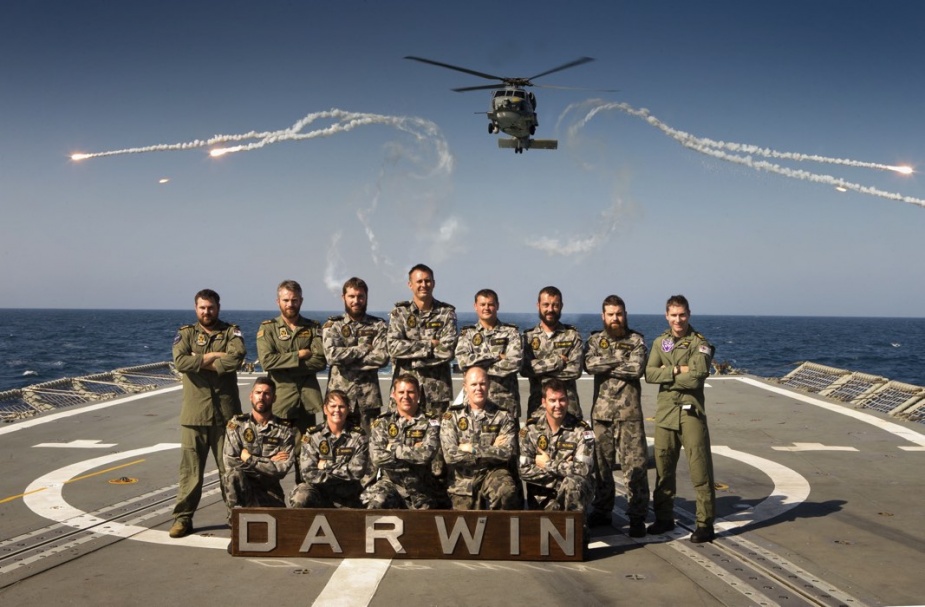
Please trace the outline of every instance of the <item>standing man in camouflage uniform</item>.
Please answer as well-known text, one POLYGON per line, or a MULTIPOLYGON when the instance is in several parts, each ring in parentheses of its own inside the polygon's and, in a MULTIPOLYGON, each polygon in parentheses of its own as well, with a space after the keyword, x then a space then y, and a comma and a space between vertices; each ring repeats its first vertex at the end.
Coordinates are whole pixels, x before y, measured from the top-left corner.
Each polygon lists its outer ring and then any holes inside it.
POLYGON ((356 425, 352 417, 350 404, 347 394, 340 390, 334 389, 327 392, 324 403, 325 422, 310 429, 304 437, 300 457, 300 465, 304 482, 297 485, 290 495, 291 506, 298 508, 363 508, 360 497, 363 488, 362 484, 368 472, 368 438, 364 430, 356 425))
POLYGON ((516 483, 508 468, 514 453, 517 437, 514 421, 510 414, 489 400, 489 382, 487 372, 480 367, 471 367, 464 375, 464 387, 466 402, 451 406, 444 415, 440 431, 442 450, 449 468, 449 493, 454 509, 461 510, 485 509, 490 510, 510 510, 520 508, 520 498, 516 483))
POLYGON ((388 331, 388 350, 394 369, 393 379, 405 373, 411 373, 419 379, 423 393, 424 410, 439 417, 446 410, 453 397, 450 363, 453 359, 457 338, 457 319, 454 307, 433 298, 435 283, 433 271, 425 264, 417 264, 410 270, 408 286, 412 293, 412 301, 397 302, 390 315, 388 331))
POLYGON ((552 378, 558 379, 564 382, 568 395, 569 413, 580 420, 582 416, 576 382, 582 372, 583 345, 581 335, 575 327, 560 323, 563 302, 561 290, 553 286, 546 286, 539 292, 537 306, 540 321, 537 326, 524 332, 524 358, 522 374, 529 378, 530 386, 527 415, 532 417, 537 411, 543 398, 542 386, 545 381, 552 378))
POLYGON ((331 317, 323 326, 323 339, 324 353, 330 368, 327 391, 340 390, 345 392, 354 409, 351 413, 355 423, 361 426, 368 436, 371 421, 381 413, 382 401, 377 370, 389 363, 387 344, 387 325, 383 319, 366 314, 367 306, 368 286, 362 279, 354 277, 347 280, 343 286, 344 315, 331 317))
POLYGON ((201 498, 205 464, 210 449, 220 474, 224 474, 222 455, 226 424, 233 416, 242 413, 236 373, 247 353, 240 329, 219 319, 220 296, 210 288, 198 292, 194 298, 197 323, 180 327, 173 343, 173 361, 178 372, 182 374, 183 401, 179 422, 181 426, 181 455, 177 501, 173 512, 174 522, 169 531, 170 538, 184 537, 193 531, 192 519, 201 498))
POLYGON ((588 425, 568 412, 570 408, 565 383, 554 378, 544 383, 542 390, 542 414, 528 419, 520 434, 520 475, 527 487, 527 501, 529 509, 584 512, 594 496, 594 433, 588 425))
POLYGON ((294 434, 290 424, 273 416, 272 408, 275 398, 275 384, 268 377, 257 377, 250 393, 251 413, 238 415, 228 423, 223 453, 225 473, 222 479, 228 507, 285 507, 284 495, 280 482, 286 475, 294 463, 294 434))
POLYGON ((646 534, 645 522, 649 500, 649 489, 647 469, 648 453, 641 402, 641 378, 644 372, 647 353, 643 335, 628 328, 627 314, 624 301, 616 295, 609 295, 602 303, 603 331, 592 333, 585 346, 584 361, 585 370, 594 376, 594 396, 591 417, 596 446, 596 489, 592 512, 587 519, 590 526, 609 525, 615 500, 615 488, 613 473, 615 460, 619 463, 627 490, 627 515, 630 521, 629 536, 643 538, 646 534))
MULTIPOLYGON (((296 429, 296 456, 300 445, 301 436, 315 421, 315 413, 321 410, 322 397, 316 373, 325 369, 326 363, 322 341, 321 328, 315 321, 301 317, 300 310, 303 302, 302 289, 298 282, 286 279, 278 285, 277 301, 281 314, 277 318, 262 322, 257 333, 257 350, 260 364, 277 386, 276 412, 278 417, 289 420, 296 429)), ((300 473, 297 467, 296 474, 297 482, 301 482, 300 473)))
POLYGON ((487 371, 489 384, 488 400, 507 411, 518 425, 521 411, 518 375, 523 358, 522 337, 516 325, 501 323, 498 318, 499 300, 496 292, 490 289, 482 289, 475 294, 474 308, 479 320, 476 324, 462 328, 460 334, 455 353, 458 365, 464 372, 473 367, 480 367, 487 371))
POLYGON ((655 440, 656 480, 653 497, 656 520, 648 529, 649 534, 662 534, 675 528, 673 503, 676 492, 676 470, 682 446, 687 455, 691 479, 696 495, 696 528, 689 540, 697 544, 714 540, 715 492, 711 447, 705 407, 704 385, 710 371, 714 348, 704 337, 689 325, 690 309, 687 299, 681 294, 669 297, 666 306, 666 318, 670 328, 655 339, 647 360, 645 375, 647 383, 660 385, 657 400, 655 440))
POLYGON ((420 383, 413 374, 401 374, 394 381, 391 395, 396 405, 395 411, 389 411, 373 421, 369 447, 372 464, 380 470, 380 479, 365 490, 361 498, 369 509, 430 509, 446 502, 446 496, 436 494, 435 489, 438 485, 433 478, 431 463, 439 448, 440 438, 440 418, 423 413, 420 407, 420 383))

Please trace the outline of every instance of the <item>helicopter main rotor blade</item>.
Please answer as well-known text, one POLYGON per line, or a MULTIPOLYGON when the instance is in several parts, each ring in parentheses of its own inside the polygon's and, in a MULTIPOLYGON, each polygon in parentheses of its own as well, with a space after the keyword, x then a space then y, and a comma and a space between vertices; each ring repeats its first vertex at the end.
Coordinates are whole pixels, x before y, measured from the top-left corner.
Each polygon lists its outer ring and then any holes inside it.
POLYGON ((575 60, 552 69, 543 72, 526 79, 529 81, 552 73, 560 71, 586 63, 593 61, 595 59, 588 57, 582 57, 575 60))
POLYGON ((571 90, 591 92, 619 92, 619 89, 603 89, 589 88, 579 87, 563 86, 555 85, 542 84, 538 85, 533 85, 539 88, 543 88, 565 90, 571 90))
POLYGON ((469 69, 415 56, 406 56, 405 58, 453 70, 488 79, 504 81, 504 78, 469 69))
POLYGON ((483 85, 464 87, 451 89, 455 92, 462 92, 478 90, 501 89, 505 88, 506 84, 497 84, 493 85, 483 85))

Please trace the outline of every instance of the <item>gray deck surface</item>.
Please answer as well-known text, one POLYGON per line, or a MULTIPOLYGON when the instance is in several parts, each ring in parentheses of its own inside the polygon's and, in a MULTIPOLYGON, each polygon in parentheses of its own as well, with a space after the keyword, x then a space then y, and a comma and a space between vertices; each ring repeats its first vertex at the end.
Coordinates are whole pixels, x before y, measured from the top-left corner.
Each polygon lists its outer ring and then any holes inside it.
MULTIPOLYGON (((6 606, 57 605, 404 605, 912 605, 925 603, 925 576, 920 572, 925 550, 925 474, 925 427, 790 390, 754 377, 710 377, 706 401, 714 449, 720 537, 711 544, 694 545, 685 540, 692 527, 692 493, 682 455, 676 513, 681 526, 672 537, 650 536, 639 541, 626 537, 622 495, 618 495, 613 527, 592 528, 590 559, 583 563, 374 560, 255 559, 230 557, 225 550, 230 536, 212 462, 207 468, 208 490, 194 521, 196 531, 191 537, 173 541, 167 537, 177 482, 180 387, 83 407, 0 426, 3 474, 0 480, 0 603, 6 606)), ((648 419, 655 411, 655 388, 644 385, 644 409, 648 419)), ((585 412, 590 408, 592 381, 586 377, 578 382, 585 412)), ((247 394, 252 377, 241 376, 242 396, 247 394)))

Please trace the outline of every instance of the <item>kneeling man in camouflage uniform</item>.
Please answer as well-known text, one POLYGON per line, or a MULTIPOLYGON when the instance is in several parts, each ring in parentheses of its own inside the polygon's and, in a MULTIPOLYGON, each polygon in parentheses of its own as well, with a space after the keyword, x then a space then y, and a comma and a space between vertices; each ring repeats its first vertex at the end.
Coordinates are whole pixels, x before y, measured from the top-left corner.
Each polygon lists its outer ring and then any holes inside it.
POLYGON ((558 379, 549 379, 542 386, 542 408, 544 414, 530 418, 520 433, 520 450, 519 467, 521 478, 526 484, 528 508, 535 509, 583 512, 594 497, 594 433, 588 425, 568 412, 569 403, 565 383, 558 379))
POLYGON ((431 463, 439 448, 440 418, 423 413, 419 405, 421 388, 417 378, 410 374, 400 374, 395 380, 391 394, 397 409, 384 414, 373 421, 370 442, 370 453, 373 466, 379 469, 380 479, 365 490, 361 498, 369 509, 430 509, 446 501, 446 496, 438 494, 439 486, 431 470, 431 463))
POLYGON ((325 422, 313 427, 303 436, 300 455, 301 474, 304 481, 295 487, 290 496, 290 506, 297 508, 327 508, 334 507, 361 508, 360 496, 368 467, 368 438, 362 428, 356 424, 351 414, 347 393, 337 389, 328 391, 324 401, 323 409, 325 422))
POLYGON ((284 494, 280 483, 293 465, 294 432, 288 421, 273 416, 272 407, 275 400, 275 383, 267 377, 257 377, 250 395, 252 412, 235 416, 227 425, 223 453, 225 471, 222 481, 228 507, 285 507, 284 494))
POLYGON ((454 509, 461 510, 485 509, 490 510, 502 510, 519 509, 520 502, 516 484, 508 468, 517 441, 514 421, 509 413, 488 400, 488 374, 482 367, 470 367, 464 375, 464 387, 466 402, 453 406, 444 414, 440 432, 441 445, 449 470, 449 495, 454 509))

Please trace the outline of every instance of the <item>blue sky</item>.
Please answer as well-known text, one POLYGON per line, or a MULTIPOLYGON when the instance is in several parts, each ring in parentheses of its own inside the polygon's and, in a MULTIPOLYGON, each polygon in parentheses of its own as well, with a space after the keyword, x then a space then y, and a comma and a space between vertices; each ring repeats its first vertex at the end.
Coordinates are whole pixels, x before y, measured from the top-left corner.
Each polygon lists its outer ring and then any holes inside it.
MULTIPOLYGON (((385 310, 407 295, 407 268, 421 261, 436 269, 437 297, 468 311, 473 292, 487 286, 500 292, 502 311, 532 311, 538 289, 552 283, 564 291, 566 312, 596 312, 603 297, 616 291, 636 313, 658 313, 670 293, 687 294, 695 314, 918 316, 925 291, 922 245, 925 207, 756 169, 697 152, 613 104, 646 109, 667 127, 698 138, 925 171, 921 111, 925 85, 916 68, 925 51, 925 5, 913 2, 806 1, 748 2, 533 2, 517 5, 404 1, 278 2, 12 2, 0 5, 0 307, 187 308, 195 291, 208 286, 220 292, 226 309, 273 309, 276 283, 287 277, 303 283, 307 309, 338 309, 339 283, 355 274, 371 285, 370 309, 385 310), (620 89, 614 94, 536 88, 541 137, 560 139, 560 150, 514 154, 486 132, 489 91, 454 93, 451 88, 488 83, 480 78, 402 59, 413 54, 497 75, 530 76, 584 55, 597 61, 539 79, 540 84, 620 89), (213 136, 284 130, 308 115, 333 109, 386 117, 348 131, 212 158, 206 148, 108 156, 75 162, 70 155, 206 140, 213 136), (592 107, 610 105, 577 129, 592 107)), ((925 198, 923 177, 864 167, 752 157, 920 201, 925 198)), ((336 123, 320 117, 300 131, 307 134, 336 123)))

